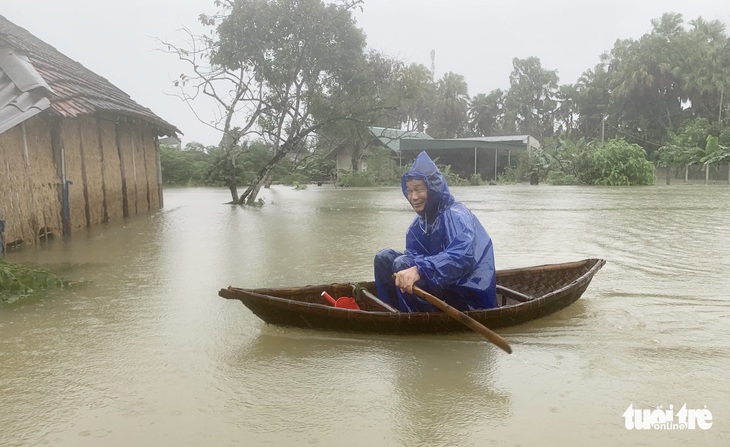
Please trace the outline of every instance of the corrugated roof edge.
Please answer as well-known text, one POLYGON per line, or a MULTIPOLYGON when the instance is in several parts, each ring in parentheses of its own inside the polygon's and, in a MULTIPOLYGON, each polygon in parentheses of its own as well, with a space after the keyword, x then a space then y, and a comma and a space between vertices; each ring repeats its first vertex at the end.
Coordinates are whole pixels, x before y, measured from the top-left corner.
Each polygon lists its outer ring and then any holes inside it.
POLYGON ((49 98, 51 91, 48 85, 30 63, 27 57, 9 46, 2 46, 0 50, 0 134, 49 108, 50 104, 49 98))

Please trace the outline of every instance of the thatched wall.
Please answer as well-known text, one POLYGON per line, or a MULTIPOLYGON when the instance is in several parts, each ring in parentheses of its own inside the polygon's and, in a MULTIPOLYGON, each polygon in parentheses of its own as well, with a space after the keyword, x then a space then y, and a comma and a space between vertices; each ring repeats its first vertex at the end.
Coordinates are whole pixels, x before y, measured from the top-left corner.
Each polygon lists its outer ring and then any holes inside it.
POLYGON ((144 139, 143 138, 144 147, 147 185, 148 189, 148 199, 149 209, 153 210, 161 208, 160 197, 160 192, 159 190, 161 182, 158 165, 159 155, 155 137, 150 126, 145 126, 143 133, 144 139))
POLYGON ((59 194, 61 181, 56 164, 51 144, 51 137, 50 128, 45 121, 38 119, 24 122, 28 152, 28 163, 27 170, 30 176, 30 183, 35 203, 35 211, 38 222, 37 223, 36 234, 42 229, 46 229, 56 235, 61 234, 61 207, 59 194))
POLYGON ((99 142, 99 150, 101 154, 102 166, 101 165, 103 183, 100 185, 103 192, 104 200, 104 222, 119 220, 124 217, 123 212, 123 199, 122 182, 121 163, 116 141, 116 127, 115 123, 109 121, 101 120, 98 122, 99 142))
POLYGON ((18 241, 26 245, 36 244, 39 234, 49 231, 55 236, 71 233, 85 227, 149 212, 161 208, 158 151, 154 129, 143 122, 116 122, 92 116, 70 119, 52 119, 47 116, 43 118, 35 117, 5 132, 0 135, 0 217, 6 221, 6 229, 2 239, 5 245, 18 241), (63 173, 68 183, 68 220, 64 223, 63 194, 63 173))
POLYGON ((123 195, 122 202, 124 217, 131 215, 136 215, 136 203, 137 199, 136 184, 134 181, 134 161, 132 147, 132 141, 133 127, 126 125, 119 125, 115 127, 117 148, 120 160, 120 167, 123 195))
MULTIPOLYGON (((82 170, 82 175, 81 182, 78 182, 79 179, 70 179, 73 183, 82 187, 85 199, 85 211, 88 224, 93 225, 104 222, 104 193, 103 188, 102 153, 99 147, 99 131, 96 118, 90 117, 82 117, 79 121, 79 129, 81 142, 82 170)), ((71 212, 73 214, 79 210, 72 209, 71 212)))
POLYGON ((124 174, 123 181, 127 199, 128 215, 144 214, 150 211, 161 208, 160 197, 160 175, 158 167, 159 153, 152 127, 143 124, 132 126, 124 124, 119 124, 116 129, 119 147, 124 148, 121 152, 121 170, 124 174))
POLYGON ((134 174, 132 178, 133 180, 136 192, 135 214, 145 213, 150 207, 148 199, 147 174, 146 169, 144 149, 144 133, 142 129, 135 128, 132 135, 132 147, 134 174))
POLYGON ((0 135, 0 194, 0 216, 7 222, 4 237, 4 244, 33 244, 41 233, 60 234, 62 229, 60 214, 59 190, 60 178, 57 173, 50 142, 50 130, 44 121, 34 118, 5 132, 0 135))
POLYGON ((70 232, 86 227, 88 223, 86 216, 86 199, 84 191, 84 167, 82 151, 81 126, 81 119, 70 119, 68 120, 63 120, 60 125, 61 141, 65 163, 66 177, 71 183, 68 188, 69 193, 70 217, 70 232))
POLYGON ((6 244, 29 239, 34 240, 35 236, 34 230, 37 226, 37 218, 32 210, 35 206, 34 200, 24 157, 24 146, 21 126, 16 126, 0 135, 0 186, 0 217, 6 221, 5 237, 4 242, 6 244))

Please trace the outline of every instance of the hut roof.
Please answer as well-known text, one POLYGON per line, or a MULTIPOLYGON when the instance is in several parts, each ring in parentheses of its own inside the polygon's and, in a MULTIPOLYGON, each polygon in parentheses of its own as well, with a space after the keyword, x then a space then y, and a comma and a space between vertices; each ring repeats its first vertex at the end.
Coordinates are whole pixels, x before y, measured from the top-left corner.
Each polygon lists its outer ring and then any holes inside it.
POLYGON ((0 47, 3 42, 22 53, 50 88, 50 111, 63 117, 76 117, 84 115, 97 114, 120 115, 145 121, 155 126, 161 135, 173 135, 181 133, 176 127, 154 114, 151 110, 138 104, 125 93, 106 79, 96 74, 79 63, 62 54, 52 46, 42 41, 23 28, 15 25, 0 14, 0 47))

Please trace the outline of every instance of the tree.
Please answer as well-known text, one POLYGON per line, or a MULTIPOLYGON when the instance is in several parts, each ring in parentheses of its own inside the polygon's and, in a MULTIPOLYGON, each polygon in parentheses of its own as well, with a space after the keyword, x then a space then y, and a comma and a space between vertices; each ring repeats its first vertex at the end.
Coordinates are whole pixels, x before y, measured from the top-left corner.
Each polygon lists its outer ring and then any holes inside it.
POLYGON ((693 28, 688 33, 688 39, 691 46, 683 65, 683 75, 684 84, 694 116, 722 121, 722 110, 726 101, 725 94, 730 86, 730 39, 725 33, 725 25, 719 21, 706 21, 700 17, 689 22, 693 28))
POLYGON ((470 133, 475 136, 483 136, 496 135, 501 133, 504 114, 504 101, 505 93, 500 89, 496 89, 491 91, 488 95, 483 93, 478 94, 471 99, 468 112, 470 133))
POLYGON ((577 122, 579 94, 577 85, 560 85, 556 95, 557 106, 554 113, 555 129, 558 134, 570 137, 573 131, 577 130, 577 122))
POLYGON ((210 166, 210 158, 203 148, 203 145, 198 143, 187 143, 186 150, 180 151, 175 148, 162 146, 160 148, 160 157, 162 180, 165 185, 201 185, 205 184, 206 173, 210 166))
POLYGON ((543 142, 540 148, 532 151, 528 161, 530 165, 527 171, 537 171, 541 178, 552 184, 592 184, 599 175, 593 167, 593 155, 597 145, 595 141, 588 141, 582 138, 575 141, 558 137, 548 137, 543 142))
POLYGON ((595 139, 604 129, 604 121, 607 117, 607 113, 610 100, 609 75, 608 76, 607 65, 604 61, 595 66, 593 69, 585 70, 575 85, 576 92, 575 103, 575 110, 577 114, 576 125, 578 133, 581 137, 589 139, 595 139))
POLYGON ((558 87, 558 78, 557 71, 542 68, 539 58, 531 57, 526 59, 513 58, 513 70, 510 75, 510 88, 505 99, 505 130, 522 134, 528 134, 539 138, 554 135, 554 119, 553 115, 556 105, 556 94, 558 87))
POLYGON ((617 41, 611 53, 609 62, 611 82, 610 87, 612 95, 609 113, 614 128, 623 134, 630 141, 643 144, 651 152, 658 147, 670 131, 679 127, 683 117, 683 103, 687 98, 682 89, 681 67, 683 58, 688 56, 686 33, 682 27, 682 15, 666 13, 659 19, 652 20, 653 30, 637 41, 631 40, 617 41))
MULTIPOLYGON (((329 151, 336 148, 347 146, 352 149, 351 165, 353 171, 357 170, 365 149, 373 142, 373 138, 368 129, 369 126, 398 127, 401 119, 397 106, 403 97, 403 89, 399 82, 402 64, 395 59, 387 57, 375 51, 370 51, 358 71, 357 80, 347 87, 352 101, 356 102, 359 108, 369 109, 371 112, 361 113, 358 120, 342 120, 332 121, 325 125, 318 133, 317 149, 329 151)), ((312 111, 315 120, 324 120, 332 112, 330 107, 321 108, 312 111)))
POLYGON ((396 127, 406 130, 413 130, 421 132, 425 131, 426 125, 431 119, 433 115, 436 92, 436 87, 431 78, 431 71, 423 65, 414 63, 404 67, 400 70, 398 78, 398 83, 402 91, 402 95, 398 110, 398 114, 400 125, 396 127))
POLYGON ((202 23, 216 31, 210 35, 194 36, 192 50, 167 47, 192 66, 193 74, 181 76, 177 84, 194 92, 181 95, 191 101, 200 92, 213 98, 222 108, 216 126, 222 133, 220 146, 228 160, 230 170, 229 183, 233 201, 242 204, 253 204, 260 190, 276 166, 287 154, 307 151, 313 146, 312 140, 320 129, 333 122, 343 120, 356 120, 376 110, 385 109, 384 105, 358 102, 373 85, 360 75, 365 64, 365 35, 352 18, 351 9, 362 4, 362 0, 350 0, 336 4, 315 0, 216 0, 221 9, 218 15, 201 17, 202 23), (236 186, 236 161, 242 148, 241 140, 255 136, 270 148, 269 159, 248 184, 247 188, 239 197, 236 186))
POLYGON ((635 144, 631 144, 622 139, 608 141, 603 145, 599 146, 593 154, 593 170, 598 173, 598 177, 591 182, 598 185, 622 186, 643 185, 652 185, 654 181, 654 165, 646 159, 646 151, 641 147, 635 144))
POLYGON ((435 102, 432 116, 428 123, 428 134, 437 138, 450 138, 463 137, 466 131, 467 125, 468 99, 468 86, 463 76, 452 72, 448 72, 437 83, 435 102))

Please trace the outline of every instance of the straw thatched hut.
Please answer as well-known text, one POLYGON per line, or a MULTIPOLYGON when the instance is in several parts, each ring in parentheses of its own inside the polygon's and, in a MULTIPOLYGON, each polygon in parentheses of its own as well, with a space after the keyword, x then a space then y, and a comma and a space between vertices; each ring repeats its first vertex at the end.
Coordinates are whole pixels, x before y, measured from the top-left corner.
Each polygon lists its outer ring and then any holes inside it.
POLYGON ((153 211, 162 207, 162 195, 158 140, 160 136, 177 136, 179 130, 133 100, 107 80, 60 53, 54 48, 0 15, 0 254, 8 247, 33 245, 41 238, 71 234, 79 229, 153 211))

